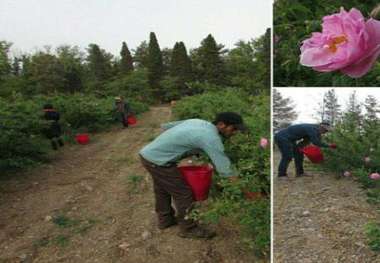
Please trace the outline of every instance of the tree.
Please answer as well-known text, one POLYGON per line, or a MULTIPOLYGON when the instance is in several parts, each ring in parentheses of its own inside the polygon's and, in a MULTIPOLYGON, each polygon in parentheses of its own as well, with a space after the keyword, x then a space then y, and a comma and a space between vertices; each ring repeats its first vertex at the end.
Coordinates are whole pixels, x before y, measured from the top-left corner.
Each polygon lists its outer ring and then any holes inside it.
POLYGON ((193 51, 194 62, 197 70, 198 79, 202 81, 206 81, 210 83, 218 85, 222 85, 226 83, 225 76, 225 66, 221 56, 223 52, 223 45, 217 45, 215 40, 210 33, 206 38, 202 40, 201 45, 199 48, 193 51))
POLYGON ((176 42, 174 46, 171 58, 170 67, 170 76, 176 79, 176 85, 179 90, 179 94, 188 94, 189 92, 185 82, 190 82, 192 79, 192 68, 191 61, 187 53, 185 45, 183 42, 176 42))
POLYGON ((150 39, 148 49, 148 60, 147 58, 148 74, 149 84, 151 89, 156 97, 157 98, 161 98, 162 96, 161 88, 159 83, 163 76, 164 71, 162 54, 156 37, 154 32, 150 32, 150 39))
POLYGON ((72 47, 67 45, 64 45, 57 48, 57 52, 58 58, 64 69, 64 76, 65 80, 64 85, 64 91, 69 92, 75 92, 83 90, 83 84, 82 80, 84 72, 83 63, 83 55, 77 46, 72 47))
POLYGON ((350 96, 346 111, 344 114, 344 122, 345 128, 351 131, 360 131, 362 127, 362 107, 360 103, 357 98, 356 91, 354 91, 350 96))
POLYGON ((321 121, 327 121, 329 122, 331 126, 335 126, 339 120, 341 116, 341 107, 338 103, 338 99, 334 89, 332 89, 327 91, 324 95, 322 104, 320 104, 320 108, 318 112, 321 121))
POLYGON ((269 27, 266 31, 266 33, 255 41, 253 41, 253 46, 255 51, 254 55, 255 69, 255 77, 258 84, 258 89, 265 90, 269 92, 271 85, 271 54, 271 30, 269 27))
POLYGON ((244 90, 250 94, 254 93, 258 83, 256 77, 255 73, 255 69, 256 65, 254 60, 255 52, 252 41, 248 42, 240 41, 236 43, 234 48, 229 51, 227 56, 225 60, 227 73, 228 77, 228 81, 231 86, 238 87, 244 90))
POLYGON ((297 117, 297 113, 294 110, 294 105, 291 103, 293 103, 290 98, 286 98, 282 97, 281 93, 275 89, 273 89, 273 127, 274 131, 276 131, 282 128, 289 126, 293 120, 294 121, 297 117))
POLYGON ((148 66, 148 58, 149 50, 148 44, 146 41, 142 41, 139 46, 135 47, 137 48, 133 50, 134 54, 134 56, 133 58, 136 68, 147 68, 148 66))
POLYGON ((163 65, 163 69, 164 75, 170 74, 169 73, 171 65, 171 60, 173 49, 169 48, 163 48, 161 52, 162 54, 163 65))
POLYGON ((378 121, 378 117, 377 115, 380 111, 377 99, 373 96, 372 95, 368 95, 365 100, 364 106, 366 110, 366 113, 365 118, 367 122, 376 122, 378 121))
POLYGON ((11 67, 8 55, 9 50, 12 44, 8 42, 4 41, 0 41, 0 81, 10 73, 11 69, 11 67))
POLYGON ((120 53, 121 57, 120 62, 120 73, 123 75, 125 75, 134 70, 133 63, 133 59, 129 50, 125 42, 122 43, 122 48, 120 53))
POLYGON ((11 66, 11 71, 12 75, 17 76, 19 76, 21 72, 20 63, 20 59, 16 57, 14 57, 13 59, 12 68, 11 66))
POLYGON ((99 82, 107 80, 109 78, 111 69, 111 63, 112 55, 107 53, 103 50, 101 50, 97 44, 89 44, 89 46, 87 50, 88 52, 87 60, 90 77, 99 82))
POLYGON ((64 89, 65 77, 64 67, 57 57, 47 52, 39 51, 31 57, 30 62, 27 67, 28 72, 27 78, 36 86, 35 93, 42 93, 44 94, 55 93, 64 89))

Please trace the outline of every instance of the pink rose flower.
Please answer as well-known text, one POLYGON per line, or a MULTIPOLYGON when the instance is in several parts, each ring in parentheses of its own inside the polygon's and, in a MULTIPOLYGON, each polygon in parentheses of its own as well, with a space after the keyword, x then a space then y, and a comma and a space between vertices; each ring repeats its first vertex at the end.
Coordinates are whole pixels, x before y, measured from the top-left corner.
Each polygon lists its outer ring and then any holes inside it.
POLYGON ((380 174, 378 173, 372 173, 372 175, 371 173, 369 177, 374 180, 379 180, 380 178, 380 174))
POLYGON ((352 175, 350 171, 346 171, 342 174, 344 175, 342 176, 349 177, 352 175))
POLYGON ((260 147, 262 148, 266 148, 268 145, 268 139, 264 138, 261 138, 260 141, 260 147))
POLYGON ((312 37, 303 41, 301 49, 300 63, 305 66, 311 67, 315 70, 321 72, 329 72, 338 70, 347 75, 354 78, 359 78, 366 74, 371 68, 380 54, 380 21, 371 18, 366 21, 360 11, 354 8, 348 12, 341 8, 340 12, 323 18, 322 29, 322 33, 318 32, 312 33, 312 37))

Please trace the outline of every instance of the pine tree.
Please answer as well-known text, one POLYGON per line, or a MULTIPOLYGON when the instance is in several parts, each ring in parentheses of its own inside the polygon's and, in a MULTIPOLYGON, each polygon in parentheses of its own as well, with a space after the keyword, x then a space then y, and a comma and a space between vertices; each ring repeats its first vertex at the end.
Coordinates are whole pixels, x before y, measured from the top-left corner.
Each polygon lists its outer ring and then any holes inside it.
POLYGON ((164 73, 162 54, 156 37, 153 31, 152 33, 151 31, 150 35, 148 58, 147 60, 148 64, 147 63, 148 69, 148 74, 149 84, 151 89, 156 97, 157 98, 162 99, 162 94, 160 85, 160 81, 163 77, 163 71, 164 73))
POLYGON ((345 128, 351 131, 355 131, 356 130, 360 131, 362 127, 362 118, 363 120, 362 111, 362 107, 360 103, 357 98, 356 91, 354 91, 350 96, 346 111, 344 114, 344 120, 345 128))
POLYGON ((225 72, 224 65, 223 61, 221 57, 221 51, 223 48, 223 46, 218 46, 215 40, 211 34, 210 34, 201 42, 201 46, 198 50, 199 62, 198 68, 199 66, 201 80, 206 81, 213 84, 219 85, 223 85, 225 82, 225 72))
POLYGON ((271 56, 271 30, 272 29, 268 28, 265 34, 258 39, 259 40, 254 41, 255 55, 255 60, 254 58, 256 72, 255 73, 256 80, 259 84, 259 87, 269 92, 270 88, 270 78, 271 62, 270 64, 271 56))
POLYGON ((83 85, 82 80, 84 69, 82 64, 83 60, 83 56, 81 52, 77 46, 72 47, 67 45, 59 46, 56 51, 60 62, 64 68, 64 77, 65 79, 64 88, 63 88, 65 92, 75 92, 79 91, 83 89, 83 85))
POLYGON ((57 57, 47 52, 40 51, 33 55, 28 66, 28 79, 36 85, 36 92, 44 94, 56 93, 63 90, 65 81, 65 76, 64 67, 57 57))
POLYGON ((125 42, 122 43, 122 48, 120 53, 121 57, 120 64, 120 73, 124 75, 125 75, 134 70, 133 63, 133 59, 129 50, 125 42))
POLYGON ((320 109, 318 112, 321 121, 325 121, 329 122, 331 126, 335 126, 339 120, 341 116, 341 105, 338 104, 338 99, 334 89, 332 89, 327 91, 324 95, 322 104, 320 104, 320 109))
POLYGON ((135 47, 137 48, 133 50, 134 55, 133 58, 134 63, 135 61, 136 68, 147 68, 148 66, 148 57, 149 49, 148 44, 146 41, 142 41, 139 46, 135 47))
POLYGON ((182 92, 182 94, 186 94, 190 92, 187 89, 186 82, 188 82, 192 80, 192 70, 191 61, 187 53, 185 45, 183 42, 176 42, 172 53, 170 67, 170 76, 176 78, 178 87, 182 92))
POLYGON ((112 57, 111 55, 106 53, 105 51, 100 49, 98 45, 94 44, 90 44, 88 50, 87 48, 88 53, 88 57, 87 58, 89 70, 91 77, 95 79, 97 81, 102 81, 106 80, 109 76, 109 73, 111 69, 111 65, 110 60, 111 62, 112 57))
POLYGON ((5 41, 0 41, 0 80, 4 77, 5 77, 9 74, 11 70, 11 66, 9 62, 8 52, 12 44, 5 41))
POLYGON ((289 126, 293 120, 294 121, 297 117, 297 113, 294 110, 294 106, 292 100, 289 98, 284 98, 278 90, 274 89, 273 90, 273 127, 274 131, 276 131, 282 128, 289 126))
POLYGON ((375 122, 378 120, 378 116, 377 115, 380 111, 377 99, 373 96, 372 95, 368 95, 365 100, 365 102, 364 106, 366 110, 366 114, 365 117, 366 121, 371 122, 375 122))
POLYGON ((20 59, 16 57, 14 57, 12 65, 12 67, 11 71, 14 76, 19 76, 21 72, 20 63, 20 59))

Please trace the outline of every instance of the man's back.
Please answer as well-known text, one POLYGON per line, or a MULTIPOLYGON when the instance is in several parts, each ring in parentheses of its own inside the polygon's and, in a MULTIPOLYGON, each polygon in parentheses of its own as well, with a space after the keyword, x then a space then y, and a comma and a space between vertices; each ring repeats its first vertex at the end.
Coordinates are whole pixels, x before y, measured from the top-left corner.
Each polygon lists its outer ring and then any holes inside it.
POLYGON ((302 139, 306 137, 314 136, 318 134, 318 125, 312 124, 295 124, 297 125, 292 125, 284 129, 279 131, 276 135, 286 138, 291 141, 296 141, 302 139))
POLYGON ((221 140, 218 134, 218 130, 212 123, 198 119, 188 119, 166 130, 152 142, 144 147, 140 152, 141 155, 148 160, 158 165, 165 165, 166 163, 178 160, 188 152, 198 149, 200 150, 203 143, 211 143, 222 144, 221 140))

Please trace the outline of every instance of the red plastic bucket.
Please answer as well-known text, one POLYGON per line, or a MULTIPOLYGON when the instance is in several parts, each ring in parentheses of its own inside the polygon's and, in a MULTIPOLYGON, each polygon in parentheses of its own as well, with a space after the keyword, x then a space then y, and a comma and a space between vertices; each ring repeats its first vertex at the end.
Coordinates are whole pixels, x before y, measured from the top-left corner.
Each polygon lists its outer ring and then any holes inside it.
POLYGON ((212 180, 213 170, 210 166, 184 166, 182 167, 178 167, 182 174, 186 182, 188 183, 192 190, 195 201, 202 201, 207 199, 212 180))
POLYGON ((316 146, 310 145, 311 146, 307 146, 301 149, 301 152, 313 163, 319 163, 323 162, 324 159, 323 154, 320 148, 316 146))
POLYGON ((78 143, 84 145, 89 143, 89 135, 87 134, 77 134, 75 138, 78 143))
POLYGON ((129 125, 133 125, 137 123, 137 120, 135 116, 131 115, 127 117, 127 121, 129 125))

